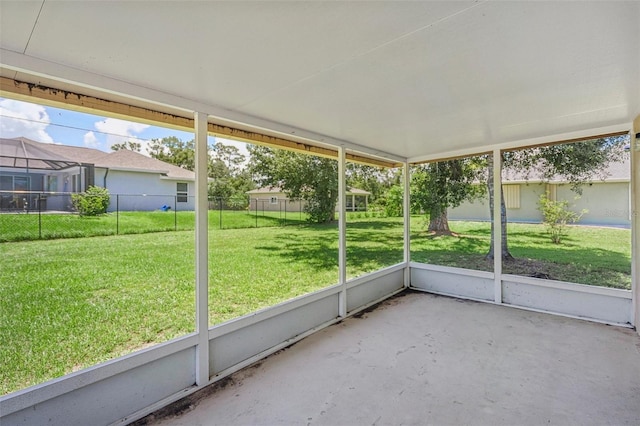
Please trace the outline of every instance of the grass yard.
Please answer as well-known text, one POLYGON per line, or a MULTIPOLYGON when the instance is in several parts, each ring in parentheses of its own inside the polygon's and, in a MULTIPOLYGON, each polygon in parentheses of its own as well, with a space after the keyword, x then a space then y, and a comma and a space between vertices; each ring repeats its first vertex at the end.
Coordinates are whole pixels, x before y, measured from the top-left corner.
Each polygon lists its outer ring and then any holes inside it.
MULTIPOLYGON (((503 273, 543 277, 549 279, 631 290, 631 234, 629 229, 579 226, 570 227, 568 236, 563 239, 561 244, 553 244, 542 225, 510 223, 507 230, 510 251, 516 259, 503 263, 503 273)), ((477 222, 450 222, 450 228, 460 236, 431 236, 423 232, 412 231, 411 257, 413 261, 488 271, 493 271, 493 261, 486 261, 485 256, 490 246, 490 224, 477 222)))
MULTIPOLYGON (((193 211, 123 211, 118 213, 111 213, 96 217, 82 217, 76 214, 0 213, 0 242, 7 242, 100 236, 191 230, 195 229, 195 215, 193 211)), ((210 210, 209 215, 209 228, 230 229, 292 225, 304 223, 307 216, 303 213, 268 212, 228 211, 210 210)))
MULTIPOLYGON (((0 385, 1 395, 194 331, 194 233, 190 231, 4 243, 0 245, 0 385)), ((216 324, 256 310, 336 283, 338 278, 338 234, 337 225, 218 230, 210 218, 210 324, 216 324)), ((561 247, 551 244, 540 225, 514 225, 509 229, 512 253, 539 268, 546 268, 554 279, 578 280, 592 284, 623 288, 630 287, 630 230, 574 227, 561 247)), ((347 227, 347 276, 354 277, 402 261, 402 219, 352 218, 347 227)), ((453 221, 452 228, 460 237, 432 237, 424 233, 420 218, 412 222, 412 260, 480 269, 492 267, 484 258, 489 239, 489 224, 453 221)))

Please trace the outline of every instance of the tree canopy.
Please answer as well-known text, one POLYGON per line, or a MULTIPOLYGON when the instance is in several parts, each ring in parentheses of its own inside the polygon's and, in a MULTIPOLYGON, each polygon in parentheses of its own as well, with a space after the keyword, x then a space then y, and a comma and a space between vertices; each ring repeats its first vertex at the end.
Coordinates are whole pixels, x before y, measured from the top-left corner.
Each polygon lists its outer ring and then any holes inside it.
POLYGON ((195 149, 194 140, 188 141, 183 141, 174 136, 172 136, 159 139, 153 139, 149 145, 148 148, 149 155, 153 158, 181 167, 188 170, 195 170, 195 149))
POLYGON ((124 150, 128 150, 136 152, 141 152, 142 150, 142 144, 139 142, 130 141, 126 141, 121 143, 116 143, 111 146, 111 150, 115 151, 124 150))
MULTIPOLYGON (((208 177, 211 179, 209 183, 208 196, 223 200, 229 200, 233 199, 231 203, 233 208, 246 207, 248 201, 246 192, 254 188, 251 176, 246 167, 246 158, 237 147, 219 142, 208 147, 208 177)), ((153 140, 148 149, 150 156, 159 160, 193 171, 195 167, 195 157, 194 140, 184 141, 172 136, 153 140)))
MULTIPOLYGON (((455 208, 465 201, 470 201, 488 192, 492 231, 491 245, 487 257, 492 259, 494 255, 493 238, 494 233, 493 212, 494 197, 493 178, 493 158, 489 155, 436 162, 412 168, 412 210, 414 205, 429 215, 429 231, 441 233, 449 232, 446 214, 448 208, 455 208), (478 184, 482 181, 486 182, 486 187, 478 184)), ((542 180, 561 179, 570 183, 572 189, 577 193, 581 193, 581 186, 594 179, 604 179, 607 167, 613 162, 621 161, 626 153, 625 148, 628 142, 626 135, 613 137, 599 138, 578 142, 502 152, 501 158, 503 171, 518 173, 525 181, 534 176, 542 180)), ((507 219, 507 212, 503 197, 501 197, 502 258, 506 260, 512 258, 508 248, 507 219)))
POLYGON ((412 193, 411 202, 415 209, 428 213, 429 221, 428 232, 440 234, 450 234, 447 215, 448 208, 455 208, 465 201, 471 201, 484 195, 486 191, 483 185, 478 185, 486 170, 486 160, 482 157, 468 157, 431 163, 412 167, 411 184, 412 193))
POLYGON ((338 165, 336 160, 265 147, 249 145, 250 158, 249 167, 255 181, 264 187, 268 186, 281 188, 288 198, 305 200, 305 212, 309 214, 309 220, 316 223, 325 223, 333 220, 338 196, 338 165))
MULTIPOLYGON (((621 161, 627 153, 626 148, 628 141, 627 136, 613 136, 615 137, 598 138, 577 142, 543 146, 526 149, 502 152, 502 170, 519 172, 527 180, 534 175, 544 181, 548 181, 554 178, 569 182, 573 191, 580 194, 582 185, 594 179, 604 179, 606 175, 606 169, 611 163, 621 161)), ((507 216, 504 197, 501 197, 501 217, 502 241, 501 254, 503 259, 508 260, 513 257, 508 249, 507 216)), ((488 161, 488 181, 491 211, 493 209, 493 198, 494 194, 492 189, 493 161, 488 161)), ((491 245, 487 258, 492 259, 494 255, 493 237, 494 225, 491 213, 492 231, 491 245)))

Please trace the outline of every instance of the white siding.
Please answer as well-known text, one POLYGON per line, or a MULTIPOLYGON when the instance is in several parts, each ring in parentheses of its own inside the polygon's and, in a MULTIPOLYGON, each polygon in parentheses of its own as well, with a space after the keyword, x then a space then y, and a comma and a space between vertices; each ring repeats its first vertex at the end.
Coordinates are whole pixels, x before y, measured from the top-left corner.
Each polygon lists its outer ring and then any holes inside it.
MULTIPOLYGON (((117 204, 120 211, 148 210, 158 210, 165 204, 178 211, 187 210, 194 210, 195 200, 193 182, 182 180, 176 180, 162 179, 158 173, 144 173, 127 171, 109 170, 106 180, 106 186, 111 196, 110 211, 114 211, 117 204), (176 203, 175 199, 177 191, 177 182, 186 182, 188 187, 188 201, 184 203, 176 203)), ((99 174, 96 170, 96 184, 100 186, 104 185, 104 169, 99 174)))
POLYGON ((577 194, 570 190, 570 185, 557 185, 557 200, 568 200, 574 211, 579 212, 585 209, 589 210, 582 217, 579 223, 585 224, 627 226, 630 227, 630 198, 629 183, 624 182, 620 183, 594 183, 590 185, 584 185, 582 195, 575 199, 577 194))
MULTIPOLYGON (((630 202, 629 183, 602 182, 583 185, 582 194, 576 201, 576 193, 572 191, 569 184, 555 185, 557 201, 568 200, 572 210, 579 212, 584 209, 589 210, 581 219, 579 223, 593 225, 630 226, 630 202)), ((509 221, 518 222, 542 222, 542 216, 538 208, 538 198, 546 192, 546 185, 541 183, 524 183, 519 185, 520 197, 520 208, 507 208, 507 216, 509 221)), ((448 210, 449 220, 471 220, 486 221, 490 220, 488 197, 471 203, 467 202, 456 208, 448 210)), ((514 185, 505 185, 506 188, 514 185)))

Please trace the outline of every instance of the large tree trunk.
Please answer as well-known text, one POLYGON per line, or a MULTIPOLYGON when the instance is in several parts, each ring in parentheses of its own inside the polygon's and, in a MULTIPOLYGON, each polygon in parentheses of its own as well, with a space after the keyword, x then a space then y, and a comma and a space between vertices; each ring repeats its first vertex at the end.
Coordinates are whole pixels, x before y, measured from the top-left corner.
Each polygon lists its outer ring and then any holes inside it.
POLYGON ((438 235, 451 235, 452 233, 449 228, 448 223, 447 208, 442 208, 436 207, 431 209, 429 217, 429 221, 428 230, 429 233, 434 233, 438 235))
POLYGON ((330 206, 327 213, 328 213, 324 222, 322 222, 326 224, 338 221, 339 217, 339 212, 336 211, 338 204, 338 191, 334 192, 330 192, 329 198, 328 198, 330 206))
MULTIPOLYGON (((488 176, 487 183, 489 195, 489 200, 491 223, 491 239, 489 253, 485 256, 489 260, 493 260, 495 255, 494 240, 495 223, 494 222, 494 192, 493 171, 494 167, 493 160, 493 155, 488 155, 488 176)), ((508 248, 507 227, 507 220, 506 207, 502 187, 500 185, 501 197, 501 227, 502 233, 501 252, 502 260, 509 260, 514 258, 510 253, 508 248)))

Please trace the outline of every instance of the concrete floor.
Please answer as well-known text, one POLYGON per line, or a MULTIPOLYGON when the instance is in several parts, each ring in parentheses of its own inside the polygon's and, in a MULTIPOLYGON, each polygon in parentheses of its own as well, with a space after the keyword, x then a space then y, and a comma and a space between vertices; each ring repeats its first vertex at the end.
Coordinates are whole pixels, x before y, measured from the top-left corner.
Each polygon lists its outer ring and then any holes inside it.
POLYGON ((323 330, 216 385, 206 398, 195 398, 184 405, 182 415, 144 420, 157 425, 531 425, 640 425, 640 337, 633 330, 504 307, 419 293, 410 292, 383 303, 374 310, 323 330))

